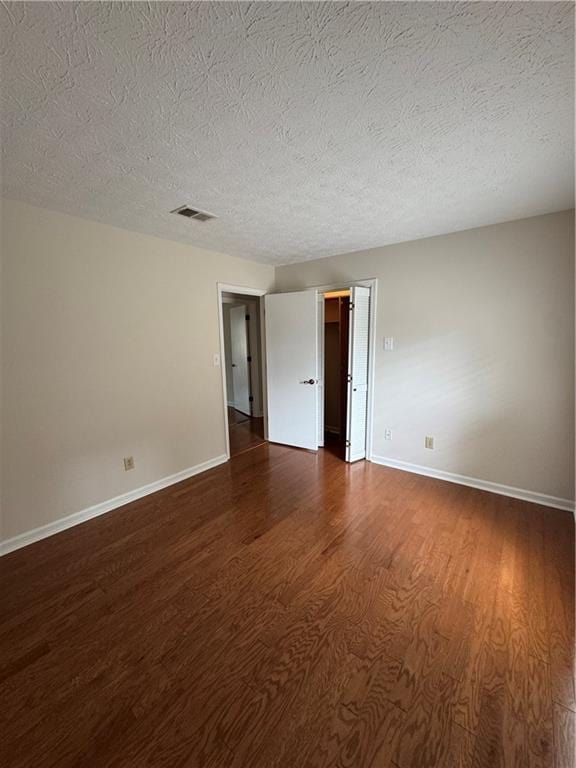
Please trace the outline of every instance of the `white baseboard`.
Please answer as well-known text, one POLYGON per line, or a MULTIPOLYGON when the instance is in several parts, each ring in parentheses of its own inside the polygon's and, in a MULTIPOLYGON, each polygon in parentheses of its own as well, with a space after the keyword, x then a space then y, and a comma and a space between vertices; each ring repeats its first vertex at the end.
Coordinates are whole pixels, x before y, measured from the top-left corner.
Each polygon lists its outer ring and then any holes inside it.
POLYGON ((0 556, 4 555, 91 519, 106 513, 124 505, 220 465, 228 460, 224 454, 209 460, 131 491, 52 522, 0 542, 0 556))
POLYGON ((571 500, 543 494, 536 492, 505 485, 419 465, 388 458, 372 454, 369 461, 385 466, 475 488, 541 505, 574 512, 576 503, 571 500))
MULTIPOLYGON (((124 505, 208 470, 226 462, 228 457, 222 455, 212 459, 123 494, 45 525, 0 542, 0 556, 1 556, 118 508, 124 505)), ((385 466, 459 484, 546 506, 574 512, 576 506, 574 501, 483 480, 371 454, 370 461, 385 466)))

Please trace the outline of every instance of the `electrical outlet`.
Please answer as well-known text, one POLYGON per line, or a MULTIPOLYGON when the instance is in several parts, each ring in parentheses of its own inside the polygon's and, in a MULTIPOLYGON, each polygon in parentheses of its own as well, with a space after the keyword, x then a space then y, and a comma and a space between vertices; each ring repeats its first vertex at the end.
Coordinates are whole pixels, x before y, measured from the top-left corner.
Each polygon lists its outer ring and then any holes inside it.
POLYGON ((394 338, 392 337, 385 337, 384 340, 384 350, 389 351, 390 351, 394 349, 394 338))
POLYGON ((135 468, 135 464, 134 459, 131 455, 130 457, 126 457, 123 459, 124 467, 125 471, 131 470, 135 468))
POLYGON ((392 440, 392 430, 390 429, 385 429, 384 434, 384 439, 387 440, 392 440))
POLYGON ((219 367, 220 365, 220 355, 218 354, 214 354, 213 357, 213 366, 215 367, 219 367))
POLYGON ((434 438, 431 436, 426 436, 425 439, 425 448, 430 449, 434 449, 434 438))

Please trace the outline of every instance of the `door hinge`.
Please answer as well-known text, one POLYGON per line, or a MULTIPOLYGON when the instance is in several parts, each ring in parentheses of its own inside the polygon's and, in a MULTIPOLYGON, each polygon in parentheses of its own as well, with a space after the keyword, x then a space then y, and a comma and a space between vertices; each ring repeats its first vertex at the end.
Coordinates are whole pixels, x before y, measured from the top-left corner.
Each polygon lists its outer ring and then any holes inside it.
POLYGON ((248 313, 245 318, 247 322, 248 321, 250 320, 250 316, 248 313))
POLYGON ((352 382, 352 376, 351 374, 347 374, 347 382, 350 383, 352 382))
POLYGON ((249 396, 249 402, 253 402, 254 399, 253 396, 249 396))
POLYGON ((349 311, 352 311, 353 310, 355 305, 353 304, 355 303, 351 302, 349 304, 349 311))
POLYGON ((346 447, 351 447, 351 442, 348 440, 346 440, 345 443, 346 447))
POLYGON ((247 357, 247 362, 250 362, 248 363, 252 362, 252 358, 249 354, 247 357))

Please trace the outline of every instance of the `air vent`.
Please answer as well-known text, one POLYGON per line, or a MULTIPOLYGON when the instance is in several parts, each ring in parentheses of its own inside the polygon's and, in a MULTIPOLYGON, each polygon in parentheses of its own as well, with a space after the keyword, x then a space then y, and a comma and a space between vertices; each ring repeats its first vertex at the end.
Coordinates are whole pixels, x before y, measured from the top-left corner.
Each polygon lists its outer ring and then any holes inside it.
POLYGON ((209 213, 188 207, 189 206, 182 206, 170 212, 176 214, 198 221, 203 222, 216 218, 215 216, 209 213))

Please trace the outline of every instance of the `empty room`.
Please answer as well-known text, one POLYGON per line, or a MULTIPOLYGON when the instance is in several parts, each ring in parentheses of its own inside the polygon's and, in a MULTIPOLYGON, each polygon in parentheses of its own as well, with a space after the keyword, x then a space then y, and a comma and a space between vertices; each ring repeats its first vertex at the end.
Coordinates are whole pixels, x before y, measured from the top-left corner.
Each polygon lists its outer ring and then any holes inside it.
POLYGON ((3 2, 0 6, 0 402, 0 766, 11 768, 575 768, 575 473, 574 2, 199 2, 3 2))

